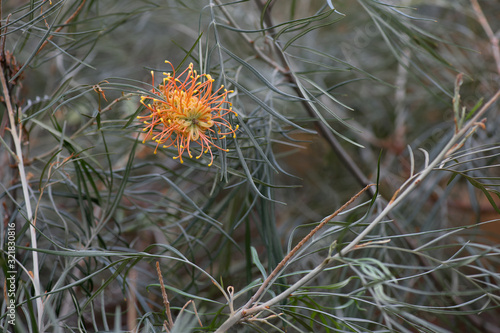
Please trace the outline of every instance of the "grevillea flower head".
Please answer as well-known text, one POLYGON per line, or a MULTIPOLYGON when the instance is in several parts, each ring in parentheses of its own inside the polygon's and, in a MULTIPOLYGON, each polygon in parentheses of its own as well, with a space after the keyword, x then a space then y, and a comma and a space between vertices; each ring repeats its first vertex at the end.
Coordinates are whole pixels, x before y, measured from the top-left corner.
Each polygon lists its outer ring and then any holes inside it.
MULTIPOLYGON (((205 152, 210 154, 210 167, 213 163, 214 157, 212 148, 228 151, 220 146, 220 142, 228 135, 235 137, 239 126, 237 125, 233 128, 230 122, 225 118, 230 114, 237 115, 232 109, 232 104, 226 100, 228 95, 231 91, 226 90, 223 85, 213 92, 213 85, 214 79, 208 74, 197 74, 192 63, 181 73, 177 76, 174 68, 170 62, 166 61, 172 68, 172 73, 164 73, 163 82, 156 88, 152 89, 152 95, 141 96, 141 103, 150 111, 148 115, 138 117, 145 126, 143 130, 147 133, 143 143, 150 139, 156 142, 155 154, 160 146, 164 148, 173 147, 177 148, 178 155, 173 158, 178 158, 183 163, 182 157, 185 151, 192 159, 191 145, 194 141, 199 145, 201 152, 195 158, 200 158, 205 152)), ((153 86, 154 84, 154 73, 152 72, 153 86)))

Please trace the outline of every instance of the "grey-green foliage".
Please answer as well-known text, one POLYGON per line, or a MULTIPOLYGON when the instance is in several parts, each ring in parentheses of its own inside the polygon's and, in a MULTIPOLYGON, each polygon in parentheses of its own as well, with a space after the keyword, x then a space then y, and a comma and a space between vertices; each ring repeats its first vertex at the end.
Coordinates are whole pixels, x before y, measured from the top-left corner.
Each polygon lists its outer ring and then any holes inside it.
MULTIPOLYGON (((2 216, 6 222, 16 222, 17 261, 16 327, 7 325, 6 302, 1 304, 0 322, 4 332, 66 332, 129 331, 137 324, 140 331, 203 332, 214 331, 246 302, 295 244, 366 182, 379 182, 376 201, 364 197, 322 229, 289 261, 267 289, 261 301, 271 300, 318 266, 329 254, 337 254, 377 216, 409 177, 426 168, 429 159, 437 157, 455 130, 452 99, 455 75, 465 72, 461 103, 470 112, 481 98, 487 101, 497 91, 499 74, 494 72, 488 44, 469 2, 391 1, 334 1, 335 11, 323 1, 233 1, 206 0, 134 1, 124 0, 32 1, 2 3, 2 45, 18 59, 20 72, 7 74, 10 98, 23 129, 22 144, 36 222, 37 248, 33 248, 15 159, 6 106, 2 106, 1 181, 2 216), (146 113, 138 98, 149 93, 168 69, 163 60, 169 60, 181 72, 191 61, 199 73, 210 73, 217 86, 225 85, 238 117, 229 120, 240 128, 235 139, 228 137, 210 169, 205 158, 176 161, 176 148, 154 150, 154 142, 143 143, 137 115, 146 113), (33 258, 38 257, 44 313, 42 322, 37 322, 36 296, 27 272, 33 268, 33 258), (158 260, 175 324, 165 322, 168 318, 155 266, 158 260), (156 82, 152 83, 150 72, 155 71, 156 82)), ((499 151, 496 110, 491 109, 485 130, 479 128, 395 208, 364 240, 373 242, 334 259, 325 270, 282 302, 234 326, 234 331, 261 332, 453 332, 458 328, 473 332, 490 332, 498 324, 499 280, 498 234, 483 232, 498 223, 498 216, 483 214, 498 211, 499 151)), ((497 3, 484 3, 484 11, 493 26, 497 3)), ((2 271, 7 275, 6 250, 1 255, 2 271)), ((1 235, 6 235, 6 224, 0 224, 1 235)))

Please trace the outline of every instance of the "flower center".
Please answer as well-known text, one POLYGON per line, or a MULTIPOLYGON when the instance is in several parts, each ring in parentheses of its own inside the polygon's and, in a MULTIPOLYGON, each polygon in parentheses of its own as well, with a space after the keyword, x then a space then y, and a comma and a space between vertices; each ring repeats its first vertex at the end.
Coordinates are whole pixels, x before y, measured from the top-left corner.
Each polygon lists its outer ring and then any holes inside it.
POLYGON ((173 104, 177 106, 177 112, 174 112, 172 116, 174 122, 177 123, 183 135, 191 138, 189 139, 195 141, 199 139, 200 135, 205 133, 207 129, 213 126, 211 111, 207 105, 203 105, 196 97, 184 98, 186 96, 178 96, 181 98, 173 98, 173 104))

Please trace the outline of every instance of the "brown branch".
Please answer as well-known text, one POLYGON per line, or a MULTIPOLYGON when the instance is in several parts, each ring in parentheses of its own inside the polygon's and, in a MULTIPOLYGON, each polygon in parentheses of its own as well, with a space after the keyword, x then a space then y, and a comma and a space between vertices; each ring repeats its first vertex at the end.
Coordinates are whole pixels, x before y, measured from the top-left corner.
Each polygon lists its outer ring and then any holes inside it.
POLYGON ((168 325, 171 330, 172 329, 174 324, 171 313, 170 308, 170 304, 166 292, 160 267, 159 262, 156 262, 156 265, 158 277, 160 284, 162 293, 163 301, 165 307, 166 315, 167 313, 168 325))
MULTIPOLYGON (((364 187, 372 183, 371 182, 342 146, 330 129, 318 117, 316 113, 307 100, 308 98, 300 89, 296 78, 289 70, 288 62, 282 50, 278 41, 276 39, 272 45, 278 58, 281 63, 281 66, 287 70, 282 73, 291 84, 293 89, 297 95, 302 98, 301 103, 308 114, 311 118, 315 119, 315 126, 320 135, 325 139, 342 163, 360 185, 364 187)), ((273 24, 269 9, 264 16, 264 21, 271 37, 276 34, 273 28, 273 24)), ((261 11, 264 10, 265 6, 260 0, 256 0, 257 5, 261 11)), ((371 196, 375 193, 375 189, 371 189, 368 195, 371 196)))
POLYGON ((136 322, 137 318, 137 312, 136 307, 137 299, 136 292, 137 276, 138 274, 136 269, 132 268, 129 275, 129 280, 132 287, 130 289, 129 296, 127 299, 127 322, 128 330, 132 333, 138 333, 137 324, 136 322))
POLYGON ((259 298, 264 291, 265 288, 270 284, 273 279, 283 268, 288 261, 296 254, 299 249, 317 233, 323 226, 329 222, 340 213, 363 193, 370 188, 376 184, 370 184, 366 186, 332 214, 326 217, 307 235, 293 248, 277 266, 266 279, 262 284, 258 290, 252 297, 249 301, 244 308, 247 308, 259 298))
POLYGON ((500 74, 500 51, 499 40, 496 36, 488 22, 477 0, 470 0, 475 13, 479 22, 490 40, 493 56, 495 60, 498 74, 500 74))
MULTIPOLYGON (((69 24, 78 14, 82 9, 86 1, 87 0, 83 0, 79 7, 76 10, 63 24, 54 31, 54 33, 58 33, 59 32, 63 29, 65 25, 69 24)), ((37 52, 36 54, 37 54, 47 45, 49 41, 53 39, 54 35, 55 34, 50 34, 52 35, 48 37, 40 47, 37 52)))

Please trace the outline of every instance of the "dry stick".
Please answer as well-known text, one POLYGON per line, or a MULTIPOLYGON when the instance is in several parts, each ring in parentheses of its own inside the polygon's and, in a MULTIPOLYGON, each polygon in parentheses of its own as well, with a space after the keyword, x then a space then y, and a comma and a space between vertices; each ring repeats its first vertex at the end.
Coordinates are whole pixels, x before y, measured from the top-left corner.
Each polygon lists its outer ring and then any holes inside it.
POLYGON ((199 325, 201 326, 199 327, 203 327, 203 325, 200 318, 196 308, 195 302, 193 300, 189 300, 181 309, 177 318, 179 318, 183 312, 187 307, 190 304, 192 304, 195 315, 199 325))
POLYGON ((127 322, 128 330, 132 333, 138 333, 138 329, 136 321, 137 319, 137 311, 136 307, 137 299, 136 293, 137 287, 137 278, 138 274, 136 268, 131 268, 129 275, 129 279, 131 287, 129 290, 129 296, 127 299, 127 322))
POLYGON ((488 22, 477 0, 470 0, 473 8, 477 17, 479 22, 483 28, 487 35, 490 40, 491 45, 494 58, 496 63, 497 71, 500 75, 500 51, 499 40, 496 36, 488 22))
POLYGON ((244 307, 244 309, 249 308, 252 303, 256 302, 261 295, 269 284, 278 273, 282 270, 285 265, 307 241, 309 241, 324 225, 330 221, 340 213, 363 193, 376 184, 369 184, 355 195, 348 201, 332 214, 324 218, 322 222, 318 224, 315 228, 298 243, 276 267, 262 284, 258 290, 251 298, 244 307))
MULTIPOLYGON (((82 9, 86 1, 87 0, 83 0, 79 7, 76 10, 63 24, 54 31, 54 33, 57 33, 63 29, 65 25, 69 24, 78 14, 82 9)), ((40 47, 37 52, 36 54, 37 54, 47 45, 49 41, 53 39, 54 35, 55 34, 51 34, 44 42, 40 47)))
MULTIPOLYGON (((5 28, 0 30, 2 32, 2 36, 0 38, 0 57, 2 64, 2 65, 5 70, 8 66, 8 65, 6 61, 5 46, 8 29, 7 25, 8 25, 10 18, 12 14, 9 14, 6 19, 4 24, 5 28)), ((7 127, 8 117, 4 115, 3 114, 0 126, 0 136, 2 137, 4 136, 5 128, 7 127)), ((0 20, 2 17, 2 11, 1 9, 2 5, 2 1, 0 0, 0 20)), ((7 76, 7 71, 6 73, 3 69, 2 71, 2 75, 7 76)), ((13 87, 8 87, 8 89, 10 88, 11 89, 13 87)), ((6 144, 5 147, 9 148, 6 144)), ((0 23, 0 27, 3 28, 1 25, 0 23)), ((13 61, 12 59, 11 62, 13 61)))
MULTIPOLYGON (((7 27, 5 29, 4 35, 1 39, 1 53, 2 61, 0 61, 0 67, 1 71, 0 76, 4 98, 4 102, 7 108, 8 117, 10 121, 10 130, 16 150, 16 154, 15 156, 18 167, 26 208, 28 221, 30 224, 30 235, 32 248, 34 249, 33 254, 33 270, 32 274, 28 274, 34 286, 36 300, 38 321, 38 330, 43 333, 43 301, 41 295, 38 260, 36 231, 32 223, 34 223, 29 192, 29 186, 27 182, 21 145, 21 135, 22 131, 21 124, 17 133, 14 111, 11 101, 10 93, 6 75, 7 75, 6 68, 4 67, 6 64, 5 47, 7 27)), ((1 13, 2 1, 0 0, 0 19, 1 17, 1 13)), ((6 22, 8 22, 11 15, 9 13, 6 22)), ((5 123, 7 120, 7 116, 5 116, 5 123)), ((3 125, 2 127, 2 137, 3 135, 3 125)), ((8 150, 10 148, 6 146, 8 150)))
POLYGON ((167 316, 168 320, 168 324, 171 330, 173 327, 173 321, 170 309, 170 303, 169 303, 164 284, 159 262, 157 260, 156 264, 157 272, 161 288, 165 309, 167 316))
POLYGON ((10 130, 15 147, 17 158, 17 164, 26 208, 27 218, 29 225, 30 234, 33 259, 33 276, 29 275, 34 287, 37 308, 38 326, 38 331, 43 333, 43 302, 41 296, 39 269, 37 246, 37 238, 36 231, 33 224, 33 214, 29 192, 29 188, 24 167, 23 153, 22 151, 21 142, 22 124, 19 125, 19 133, 17 130, 17 125, 8 87, 5 69, 2 63, 0 61, 0 68, 2 72, 0 74, 0 79, 2 86, 4 98, 10 123, 10 130))

